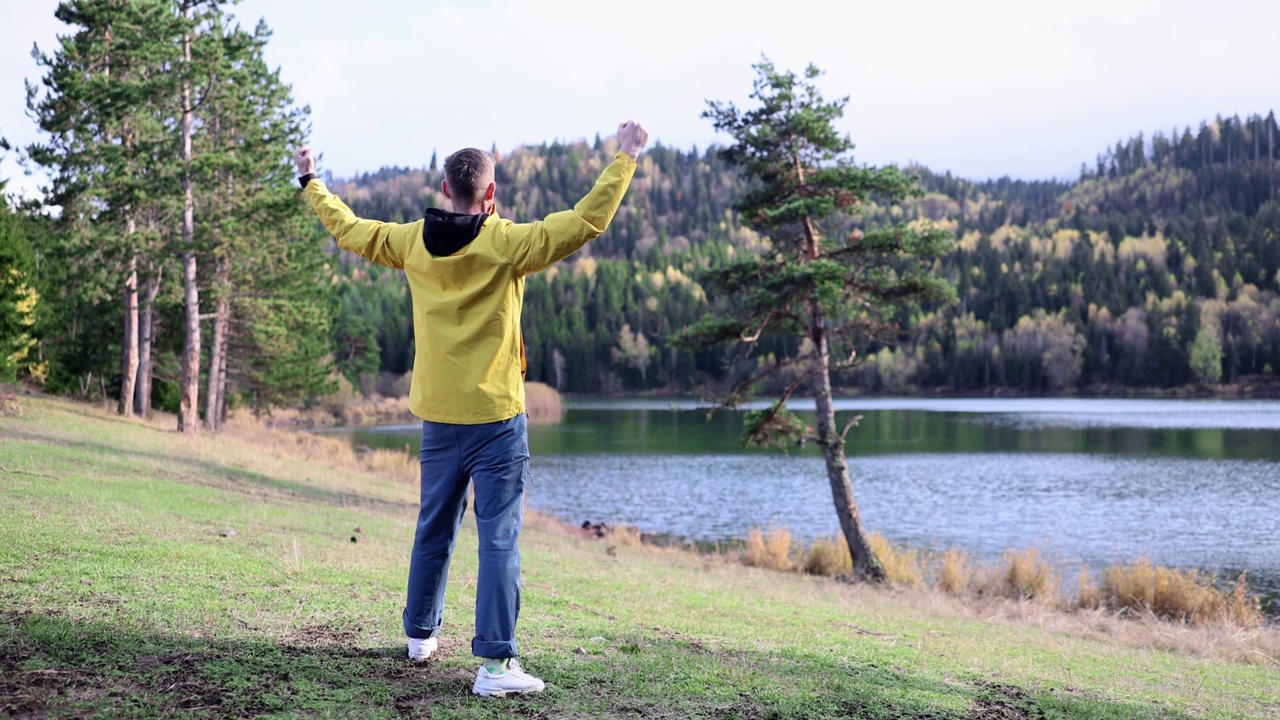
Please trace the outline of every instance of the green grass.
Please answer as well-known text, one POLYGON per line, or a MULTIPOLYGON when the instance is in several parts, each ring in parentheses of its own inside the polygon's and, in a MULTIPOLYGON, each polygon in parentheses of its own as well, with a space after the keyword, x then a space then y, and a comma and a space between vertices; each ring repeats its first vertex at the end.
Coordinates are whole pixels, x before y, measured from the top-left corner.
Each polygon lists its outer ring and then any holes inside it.
POLYGON ((415 480, 380 478, 272 456, 261 448, 225 437, 187 439, 154 425, 123 420, 61 401, 28 399, 21 417, 0 417, 0 715, 16 717, 278 717, 993 718, 1280 718, 1280 673, 1275 669, 1131 647, 904 602, 900 591, 840 585, 833 581, 748 568, 673 550, 620 546, 575 537, 542 520, 531 522, 523 538, 525 579, 519 641, 526 668, 547 680, 547 692, 526 698, 480 699, 469 694, 476 664, 468 652, 476 570, 474 531, 466 526, 453 564, 440 653, 425 665, 404 660, 400 614, 416 498, 415 480), (366 540, 350 542, 357 525, 366 540))

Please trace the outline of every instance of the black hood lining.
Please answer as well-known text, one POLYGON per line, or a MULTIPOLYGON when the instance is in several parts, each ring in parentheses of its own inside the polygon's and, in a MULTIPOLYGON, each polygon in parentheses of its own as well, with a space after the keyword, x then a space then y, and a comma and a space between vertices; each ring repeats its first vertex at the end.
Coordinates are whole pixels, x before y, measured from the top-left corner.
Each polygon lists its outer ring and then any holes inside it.
POLYGON ((447 211, 436 208, 428 208, 424 214, 423 241, 426 249, 434 257, 445 257, 453 255, 473 241, 478 235, 489 215, 485 213, 472 215, 447 211))

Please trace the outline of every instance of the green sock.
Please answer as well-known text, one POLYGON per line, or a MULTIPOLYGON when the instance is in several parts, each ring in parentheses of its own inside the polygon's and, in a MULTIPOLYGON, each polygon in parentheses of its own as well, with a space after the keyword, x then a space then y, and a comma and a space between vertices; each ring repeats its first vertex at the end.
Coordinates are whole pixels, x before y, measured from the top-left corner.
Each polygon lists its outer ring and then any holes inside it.
POLYGON ((488 673, 492 675, 501 675, 505 673, 509 663, 509 658, 494 659, 490 658, 483 658, 483 664, 488 673))

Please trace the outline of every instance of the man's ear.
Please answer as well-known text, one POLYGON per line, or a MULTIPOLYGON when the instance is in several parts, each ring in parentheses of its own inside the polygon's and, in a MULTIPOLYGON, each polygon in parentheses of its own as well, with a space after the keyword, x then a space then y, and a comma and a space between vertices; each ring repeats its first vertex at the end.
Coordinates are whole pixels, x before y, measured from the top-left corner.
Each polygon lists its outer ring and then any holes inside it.
POLYGON ((444 195, 447 199, 452 199, 447 183, 447 181, 443 180, 441 182, 441 190, 444 195))
POLYGON ((484 198, 487 201, 492 201, 494 198, 496 190, 496 182, 490 182, 487 187, 486 192, 484 198))

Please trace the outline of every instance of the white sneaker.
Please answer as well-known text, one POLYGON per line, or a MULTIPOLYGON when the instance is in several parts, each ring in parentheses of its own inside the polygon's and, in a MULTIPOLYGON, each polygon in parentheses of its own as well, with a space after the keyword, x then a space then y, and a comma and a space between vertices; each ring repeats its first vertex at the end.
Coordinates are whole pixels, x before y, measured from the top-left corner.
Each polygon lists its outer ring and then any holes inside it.
POLYGON ((437 638, 432 638, 422 639, 408 638, 407 654, 409 659, 421 661, 427 660, 438 648, 438 643, 437 638))
POLYGON ((541 680, 530 675, 522 669, 517 660, 511 659, 505 671, 497 674, 491 674, 483 665, 479 668, 473 690, 475 694, 485 696, 502 697, 513 693, 542 692, 545 688, 545 683, 541 680))

